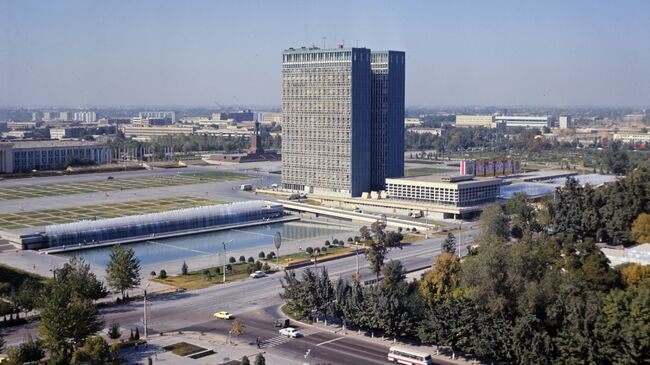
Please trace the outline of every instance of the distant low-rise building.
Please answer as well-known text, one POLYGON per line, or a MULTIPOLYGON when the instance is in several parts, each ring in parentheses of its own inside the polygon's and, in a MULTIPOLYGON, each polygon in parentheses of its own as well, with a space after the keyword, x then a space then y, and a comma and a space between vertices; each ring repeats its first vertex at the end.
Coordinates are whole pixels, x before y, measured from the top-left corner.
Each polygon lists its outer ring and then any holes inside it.
POLYGON ((261 113, 260 123, 265 124, 271 124, 273 123, 278 124, 282 124, 282 113, 280 112, 265 112, 261 113))
POLYGON ((456 127, 479 127, 492 128, 496 127, 495 122, 495 117, 492 115, 456 115, 455 124, 456 127))
POLYGON ((409 132, 420 134, 430 134, 439 136, 443 134, 444 130, 441 128, 434 128, 420 127, 416 127, 414 128, 410 128, 406 130, 409 132))
POLYGON ((72 141, 44 140, 42 141, 24 141, 0 142, 0 173, 28 172, 34 170, 40 170, 61 169, 65 168, 72 158, 76 158, 80 160, 85 160, 100 164, 110 163, 111 159, 110 150, 107 144, 82 141, 72 141))
POLYGON ((193 134, 197 130, 196 126, 175 125, 173 126, 157 126, 135 125, 122 125, 120 128, 126 138, 138 137, 143 139, 147 139, 158 136, 175 135, 184 135, 193 134))
POLYGON ((176 122, 176 113, 173 111, 146 111, 144 112, 140 112, 139 115, 140 118, 164 119, 169 119, 169 123, 165 123, 168 124, 175 124, 176 122))
POLYGON ((466 207, 496 202, 500 192, 501 180, 496 178, 486 178, 476 179, 472 176, 450 176, 430 175, 428 176, 399 178, 393 179, 386 179, 386 187, 389 199, 393 199, 423 202, 443 206, 466 207))
POLYGON ((63 139, 74 138, 80 138, 85 130, 85 128, 81 127, 70 127, 66 128, 50 128, 50 138, 55 139, 59 139, 59 140, 63 139))
POLYGON ((404 118, 404 124, 406 128, 411 127, 418 127, 423 125, 423 121, 419 118, 415 118, 412 117, 408 118, 404 118))
POLYGON ((212 113, 212 120, 225 120, 232 119, 236 121, 236 122, 253 121, 255 120, 255 116, 252 110, 247 109, 236 112, 228 112, 212 113))
POLYGON ((82 111, 78 112, 73 113, 73 120, 76 121, 87 123, 92 123, 96 122, 97 118, 96 116, 96 112, 92 111, 82 111))
POLYGON ((552 127, 552 119, 548 116, 510 116, 503 115, 495 117, 495 123, 505 123, 505 127, 516 127, 535 128, 552 127))
POLYGON ((618 141, 625 143, 646 143, 650 142, 650 133, 617 133, 613 135, 613 140, 618 141))

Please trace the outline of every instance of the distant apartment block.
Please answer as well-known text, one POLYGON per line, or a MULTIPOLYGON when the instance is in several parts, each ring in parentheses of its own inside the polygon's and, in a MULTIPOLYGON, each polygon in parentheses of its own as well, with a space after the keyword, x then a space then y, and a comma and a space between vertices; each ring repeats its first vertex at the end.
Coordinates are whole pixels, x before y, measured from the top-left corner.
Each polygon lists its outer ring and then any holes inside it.
POLYGON ((96 112, 92 111, 83 111, 79 112, 75 112, 73 116, 73 120, 85 123, 93 123, 97 121, 97 119, 96 112))
POLYGON ((73 120, 73 113, 65 111, 59 113, 59 118, 57 118, 61 121, 69 121, 73 120))
POLYGON ((55 118, 55 113, 53 112, 43 112, 43 116, 42 119, 43 121, 47 121, 54 120, 55 118))
POLYGON ((535 128, 552 127, 552 119, 548 116, 510 116, 502 115, 500 116, 495 116, 495 121, 498 125, 500 123, 505 123, 505 127, 516 127, 535 128))
POLYGON ((70 160, 70 159, 75 158, 93 161, 98 164, 110 163, 111 159, 110 152, 108 145, 100 143, 81 141, 54 141, 47 140, 43 141, 30 141, 0 142, 0 173, 28 172, 34 170, 64 169, 70 160))
POLYGON ((383 190, 385 177, 403 175, 404 111, 404 53, 392 51, 374 52, 365 48, 350 48, 324 49, 304 48, 290 49, 283 52, 283 144, 282 185, 284 189, 311 193, 332 194, 355 197, 376 187, 383 190))
POLYGON ((251 121, 255 121, 255 116, 252 110, 247 109, 236 112, 228 112, 212 113, 212 120, 227 120, 231 119, 237 122, 251 121))
POLYGON ((435 128, 421 127, 417 127, 415 128, 410 128, 409 127, 408 132, 420 134, 430 134, 438 136, 442 135, 444 130, 441 128, 435 128))
POLYGON ((148 118, 155 119, 169 119, 169 123, 165 123, 168 124, 175 124, 176 122, 176 113, 173 111, 144 111, 146 112, 141 112, 139 113, 139 117, 143 119, 145 118, 150 119, 148 118))
POLYGON ((559 123, 559 127, 560 129, 564 129, 573 128, 574 125, 573 124, 572 116, 568 115, 564 115, 560 116, 558 121, 559 123))
POLYGON ((617 133, 613 135, 613 140, 618 141, 625 143, 646 143, 650 142, 650 133, 617 133))
POLYGON ((456 127, 479 127, 492 128, 496 127, 495 121, 495 117, 491 115, 456 115, 455 124, 456 127))

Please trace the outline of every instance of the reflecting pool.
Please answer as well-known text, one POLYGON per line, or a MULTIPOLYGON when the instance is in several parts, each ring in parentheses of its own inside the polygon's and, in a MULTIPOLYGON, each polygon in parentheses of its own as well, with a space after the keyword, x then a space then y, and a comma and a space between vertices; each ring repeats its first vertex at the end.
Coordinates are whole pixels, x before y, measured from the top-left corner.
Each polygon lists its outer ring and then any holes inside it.
MULTIPOLYGON (((228 246, 228 250, 238 250, 260 246, 264 246, 266 251, 273 246, 273 239, 276 231, 281 231, 283 242, 306 239, 333 234, 341 230, 338 226, 299 221, 277 223, 190 235, 129 244, 128 247, 133 248, 142 265, 149 265, 169 261, 219 253, 223 252, 222 242, 233 241, 228 246)), ((110 247, 102 247, 56 254, 65 257, 77 256, 83 258, 87 261, 101 267, 105 267, 109 260, 110 247)))

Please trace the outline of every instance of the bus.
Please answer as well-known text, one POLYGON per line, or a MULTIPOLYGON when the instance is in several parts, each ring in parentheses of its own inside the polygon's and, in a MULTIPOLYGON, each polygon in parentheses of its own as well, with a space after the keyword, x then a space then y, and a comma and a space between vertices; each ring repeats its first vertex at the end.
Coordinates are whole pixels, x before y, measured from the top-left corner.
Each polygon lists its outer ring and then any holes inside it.
POLYGON ((431 354, 421 351, 403 347, 393 346, 395 347, 390 347, 388 355, 388 361, 408 365, 433 365, 431 354))

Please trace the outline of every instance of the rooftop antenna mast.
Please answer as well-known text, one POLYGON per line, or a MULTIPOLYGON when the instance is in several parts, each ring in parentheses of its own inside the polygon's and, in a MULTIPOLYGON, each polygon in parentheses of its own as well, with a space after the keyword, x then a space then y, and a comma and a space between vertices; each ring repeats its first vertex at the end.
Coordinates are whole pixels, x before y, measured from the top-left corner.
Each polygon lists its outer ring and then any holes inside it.
POLYGON ((327 48, 326 47, 326 41, 327 37, 325 36, 322 37, 323 41, 323 49, 327 48))

